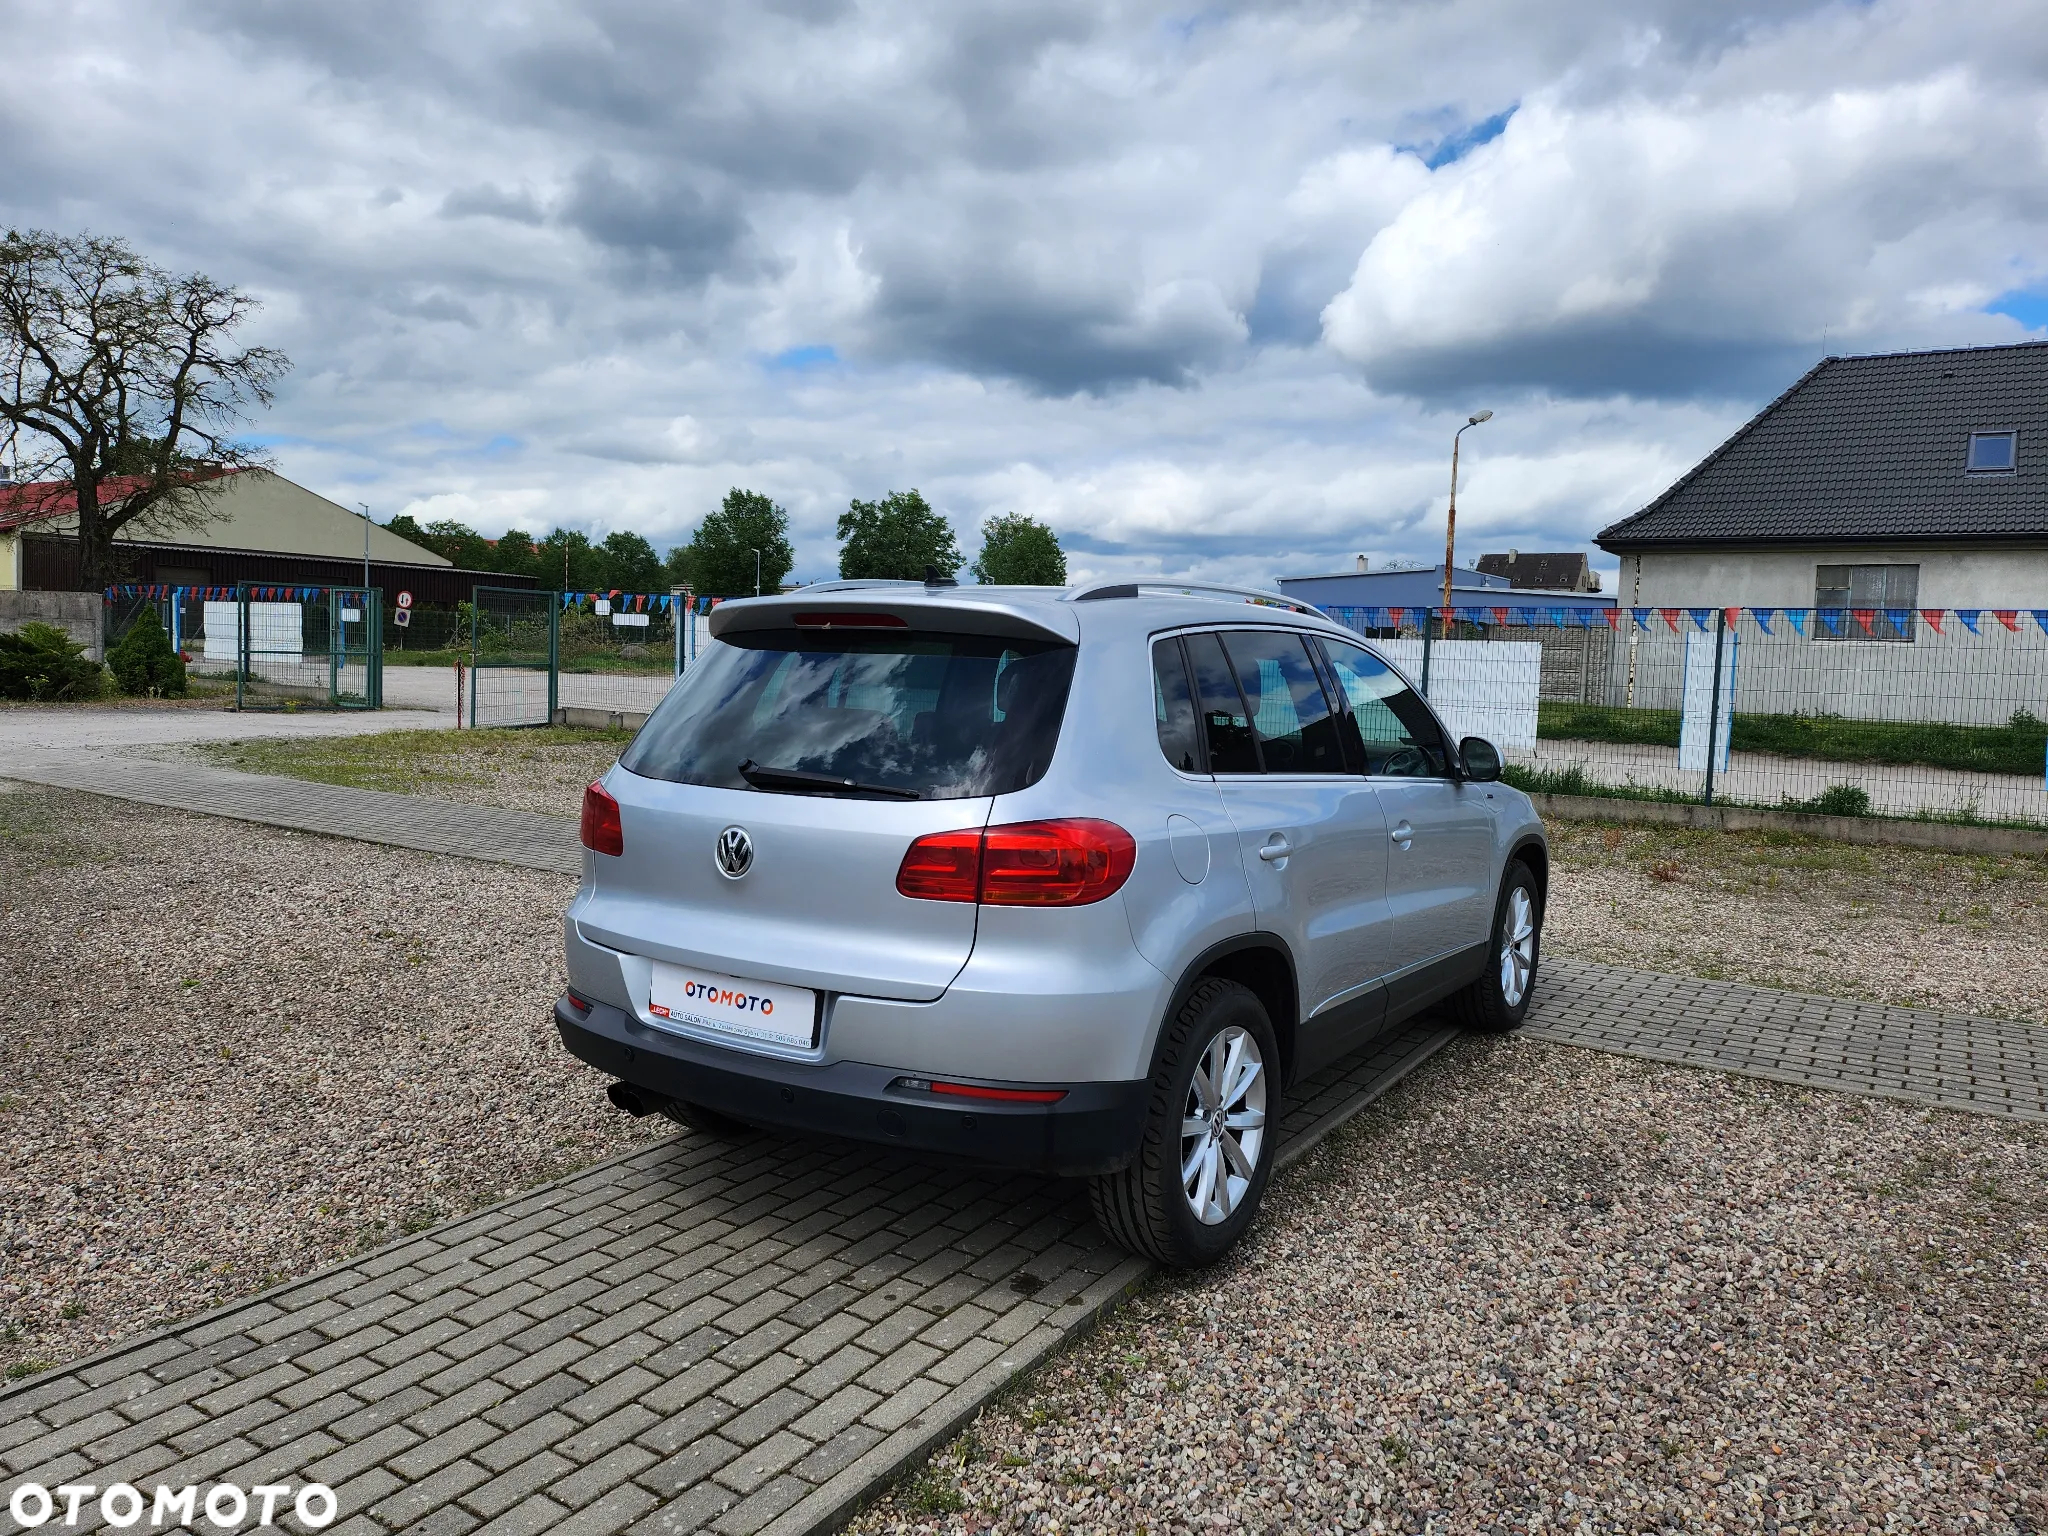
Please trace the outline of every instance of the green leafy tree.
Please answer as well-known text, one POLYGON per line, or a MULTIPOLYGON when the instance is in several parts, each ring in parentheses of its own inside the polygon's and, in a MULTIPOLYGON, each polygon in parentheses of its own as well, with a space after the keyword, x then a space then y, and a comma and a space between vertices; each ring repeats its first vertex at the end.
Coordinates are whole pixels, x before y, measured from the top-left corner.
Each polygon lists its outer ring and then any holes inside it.
POLYGON ((498 538, 492 550, 488 569, 506 575, 538 579, 542 573, 540 555, 532 537, 521 529, 509 529, 498 538))
POLYGON ((124 694, 154 697, 183 696, 187 691, 186 665, 173 646, 152 604, 143 606, 125 634, 107 653, 107 664, 124 694))
POLYGON ((593 546, 586 535, 578 531, 557 527, 538 543, 539 565, 538 578, 542 586, 569 591, 591 591, 608 589, 611 585, 602 552, 593 546))
POLYGON ((976 581, 985 584, 1063 586, 1067 583, 1066 557, 1052 528, 1021 513, 1007 513, 983 522, 983 545, 971 569, 976 581))
POLYGON ((199 274, 176 274, 154 266, 119 239, 13 230, 0 234, 0 442, 24 482, 47 485, 50 509, 75 513, 81 590, 98 591, 117 578, 115 540, 124 530, 164 532, 210 521, 227 471, 258 465, 262 458, 233 436, 252 408, 271 403, 273 386, 291 364, 280 351, 239 345, 235 334, 258 307, 254 298, 199 274))
POLYGON ((608 587, 631 593, 647 593, 660 590, 664 584, 662 562, 647 539, 636 532, 616 530, 606 536, 601 547, 604 557, 608 587))
POLYGON ((58 626, 32 621, 14 633, 0 633, 0 697, 27 700, 79 700, 100 697, 105 685, 104 670, 84 654, 84 648, 58 626))
POLYGON ((684 550, 671 553, 672 569, 687 569, 687 581, 701 594, 721 596, 750 596, 756 592, 756 550, 759 554, 759 591, 771 594, 777 591, 794 564, 787 511, 763 493, 734 487, 728 491, 720 508, 703 519, 684 550))
POLYGON ((945 577, 953 577, 964 562, 950 523, 930 506, 915 488, 904 492, 891 492, 878 502, 853 501, 837 521, 837 534, 841 541, 840 573, 843 578, 922 579, 929 566, 945 577))
POLYGON ((448 560, 460 570, 491 570, 492 551, 490 544, 475 530, 457 520, 443 519, 427 524, 424 530, 428 547, 448 560))
POLYGON ((432 549, 432 542, 426 532, 410 514, 400 513, 383 525, 390 532, 424 549, 432 549))
POLYGON ((710 591, 698 577, 694 543, 672 547, 669 551, 663 567, 665 585, 669 587, 687 586, 694 592, 710 591))

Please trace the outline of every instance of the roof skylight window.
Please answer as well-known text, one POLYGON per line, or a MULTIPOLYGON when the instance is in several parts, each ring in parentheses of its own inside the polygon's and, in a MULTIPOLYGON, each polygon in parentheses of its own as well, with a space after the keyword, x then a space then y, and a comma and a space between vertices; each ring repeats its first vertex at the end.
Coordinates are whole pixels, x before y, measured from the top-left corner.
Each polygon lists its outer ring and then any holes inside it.
POLYGON ((1970 436, 1966 471, 1971 474, 1992 474, 2011 473, 2016 470, 2016 431, 1973 432, 1970 436))

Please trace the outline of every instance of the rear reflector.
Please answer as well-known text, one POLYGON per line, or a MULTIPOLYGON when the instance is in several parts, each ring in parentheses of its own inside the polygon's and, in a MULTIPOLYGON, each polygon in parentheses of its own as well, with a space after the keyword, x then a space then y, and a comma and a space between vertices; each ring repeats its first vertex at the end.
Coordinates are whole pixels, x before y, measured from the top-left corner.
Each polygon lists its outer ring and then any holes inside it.
POLYGON ((799 612, 794 617, 794 623, 799 628, 907 628, 909 623, 903 618, 893 614, 870 612, 799 612))
POLYGON ((1066 1090, 987 1087, 913 1077, 899 1077, 890 1086, 900 1089, 960 1098, 1002 1102, 1031 1103, 1055 1103, 1067 1096, 1066 1090))
POLYGON ((1076 906, 1096 903, 1115 893, 1128 878, 1135 860, 1135 840, 1117 824, 1092 818, 1064 818, 929 835, 916 840, 906 852, 897 877, 898 892, 911 898, 1015 906, 1076 906))
POLYGON ((623 839, 620 809, 617 801, 597 782, 586 787, 582 808, 580 838, 583 846, 595 852, 615 857, 623 855, 623 839))

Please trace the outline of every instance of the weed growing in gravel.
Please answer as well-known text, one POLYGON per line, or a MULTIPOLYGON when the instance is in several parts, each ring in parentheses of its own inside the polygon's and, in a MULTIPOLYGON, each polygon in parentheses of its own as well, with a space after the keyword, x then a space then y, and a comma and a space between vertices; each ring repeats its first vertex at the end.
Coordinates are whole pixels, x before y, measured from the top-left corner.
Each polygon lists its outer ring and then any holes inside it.
POLYGON ((8 1367, 6 1373, 7 1378, 11 1380, 21 1380, 51 1368, 48 1362, 31 1359, 18 1362, 8 1367))
POLYGON ((1406 1463, 1409 1458, 1408 1448, 1403 1440, 1393 1436, 1387 1436, 1381 1440, 1380 1447, 1390 1467, 1398 1467, 1406 1463))
POLYGON ((65 1303, 59 1310, 59 1316, 66 1320, 75 1320, 85 1315, 86 1309, 83 1303, 76 1301, 65 1303))

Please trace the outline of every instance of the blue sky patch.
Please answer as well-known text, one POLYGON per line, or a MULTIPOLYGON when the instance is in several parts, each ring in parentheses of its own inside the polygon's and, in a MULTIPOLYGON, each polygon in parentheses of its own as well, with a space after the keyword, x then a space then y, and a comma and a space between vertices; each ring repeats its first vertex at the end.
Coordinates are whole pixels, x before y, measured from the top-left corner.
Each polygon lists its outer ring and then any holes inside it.
POLYGON ((767 359, 766 367, 772 371, 806 372, 835 365, 839 360, 836 349, 829 345, 813 344, 790 348, 767 359))
POLYGON ((1415 154, 1432 171, 1460 160, 1477 148, 1499 137, 1518 108, 1518 102, 1500 112, 1440 138, 1433 143, 1407 143, 1394 146, 1401 152, 1415 154))
POLYGON ((2000 295, 1985 307, 1986 312, 2014 319, 2031 330, 2048 329, 2048 289, 2015 289, 2000 295))

